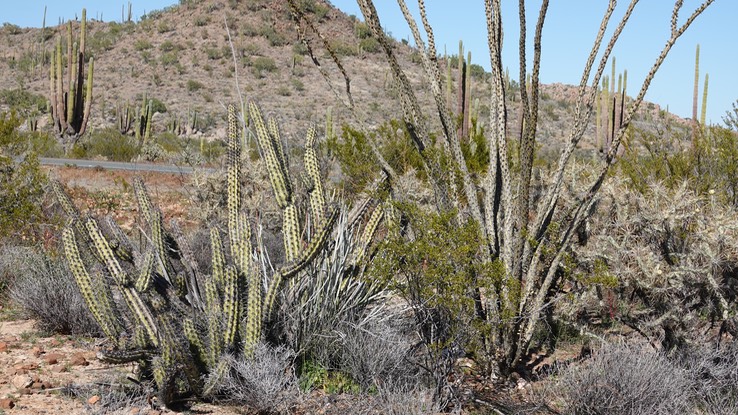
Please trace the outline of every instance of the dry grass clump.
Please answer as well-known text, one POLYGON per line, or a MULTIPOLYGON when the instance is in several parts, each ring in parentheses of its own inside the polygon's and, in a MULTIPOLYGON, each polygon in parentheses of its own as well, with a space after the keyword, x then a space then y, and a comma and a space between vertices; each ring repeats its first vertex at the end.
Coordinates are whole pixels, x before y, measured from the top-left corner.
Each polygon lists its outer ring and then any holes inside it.
POLYGON ((9 297, 22 311, 24 315, 35 320, 40 329, 51 332, 71 334, 99 335, 100 331, 98 325, 91 315, 64 261, 59 258, 54 258, 30 248, 20 247, 5 247, 0 254, 0 273, 8 272, 14 276, 10 286, 9 297))

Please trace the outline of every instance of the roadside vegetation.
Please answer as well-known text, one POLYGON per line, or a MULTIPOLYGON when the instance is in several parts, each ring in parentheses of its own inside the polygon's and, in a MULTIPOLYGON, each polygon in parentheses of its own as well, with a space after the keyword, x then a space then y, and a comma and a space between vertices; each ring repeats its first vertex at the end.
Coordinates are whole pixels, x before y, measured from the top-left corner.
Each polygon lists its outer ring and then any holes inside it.
MULTIPOLYGON (((49 332, 98 337, 102 362, 136 365, 137 382, 69 386, 69 395, 101 394, 106 412, 145 406, 149 394, 165 407, 188 411, 199 402, 246 407, 258 414, 320 412, 319 396, 328 395, 344 413, 435 414, 441 412, 464 413, 616 414, 731 413, 738 410, 738 283, 738 111, 727 111, 723 125, 675 124, 666 113, 633 122, 654 73, 647 75, 634 97, 616 83, 608 42, 616 43, 620 31, 604 36, 608 27, 627 24, 628 16, 614 23, 607 12, 591 58, 604 54, 601 61, 585 68, 577 97, 570 125, 545 101, 537 77, 541 54, 522 55, 520 81, 502 69, 500 2, 486 1, 492 74, 463 54, 439 57, 423 12, 421 28, 399 1, 417 44, 414 66, 398 64, 397 42, 385 33, 373 1, 359 1, 364 21, 352 19, 357 45, 315 41, 333 11, 321 1, 289 0, 290 22, 300 30, 296 44, 271 27, 244 27, 237 29, 325 65, 338 65, 346 82, 358 75, 345 71, 342 62, 362 54, 385 56, 393 98, 401 101, 401 112, 369 129, 351 103, 352 120, 334 121, 332 108, 325 108, 319 126, 306 121, 297 139, 288 140, 279 119, 254 100, 226 99, 221 121, 197 113, 171 114, 165 97, 142 97, 109 109, 108 126, 87 127, 94 87, 76 89, 78 103, 69 108, 61 40, 48 63, 56 89, 48 99, 16 90, 1 91, 0 98, 12 110, 0 114, 0 299, 49 332), (130 184, 130 223, 95 214, 65 184, 46 176, 37 157, 62 155, 120 161, 222 166, 218 173, 193 178, 196 226, 187 229, 164 215, 156 196, 140 178, 130 184), (568 130, 559 147, 543 148, 538 134, 552 125, 568 130), (408 81, 411 72, 423 78, 434 105, 424 108, 419 89, 408 81), (487 87, 486 104, 471 98, 471 83, 487 87), (217 140, 205 140, 199 132, 226 123, 217 140), (53 120, 43 128, 34 123, 39 116, 53 120)), ((202 61, 246 61, 248 79, 272 78, 287 70, 254 46, 240 52, 233 46, 209 48, 202 61)), ((712 0, 683 11, 677 0, 668 41, 675 42, 712 0)), ((166 68, 185 61, 176 38, 163 45, 136 41, 134 56, 157 50, 167 53, 166 68)), ((141 23, 162 35, 174 31, 162 13, 152 11, 141 23)), ((353 93, 326 73, 326 87, 350 104, 353 93)), ((84 80, 93 83, 94 61, 78 50, 84 80)), ((203 94, 202 82, 190 79, 181 84, 188 94, 203 94)), ((93 54, 99 56, 116 37, 102 38, 98 31, 93 54)), ((67 27, 85 38, 84 12, 82 20, 67 27)), ((530 29, 541 46, 542 17, 530 29)), ((195 11, 201 2, 188 0, 177 7, 195 11)), ((669 52, 671 42, 654 61, 657 69, 669 52)), ((251 0, 253 10, 266 10, 266 1, 251 0)), ((210 19, 200 15, 195 26, 205 29, 210 19)), ((303 93, 300 89, 275 90, 278 95, 303 93)))

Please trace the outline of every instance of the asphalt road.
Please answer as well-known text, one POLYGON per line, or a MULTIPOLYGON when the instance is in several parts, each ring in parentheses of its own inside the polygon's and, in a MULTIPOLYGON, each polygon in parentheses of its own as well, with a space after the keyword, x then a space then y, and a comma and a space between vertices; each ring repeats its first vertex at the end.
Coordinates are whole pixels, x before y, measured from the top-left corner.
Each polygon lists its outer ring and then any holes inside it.
MULTIPOLYGON (((183 166, 143 163, 114 162, 110 161, 83 160, 75 159, 53 158, 40 158, 39 160, 42 165, 57 166, 74 166, 84 168, 98 168, 114 170, 140 171, 179 174, 191 174, 197 169, 187 166, 183 166)), ((198 168, 199 171, 212 172, 216 170, 212 168, 198 168)))

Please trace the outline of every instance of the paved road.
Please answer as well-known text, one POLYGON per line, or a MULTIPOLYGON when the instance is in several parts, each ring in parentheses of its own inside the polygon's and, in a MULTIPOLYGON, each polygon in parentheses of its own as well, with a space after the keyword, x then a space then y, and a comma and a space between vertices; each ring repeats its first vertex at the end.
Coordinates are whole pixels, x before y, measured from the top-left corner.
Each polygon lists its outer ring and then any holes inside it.
MULTIPOLYGON (((74 166, 84 168, 100 168, 113 170, 142 171, 179 174, 192 174, 196 169, 186 166, 167 165, 146 163, 134 163, 88 160, 69 159, 57 158, 40 158, 39 160, 42 165, 59 166, 74 166)), ((217 169, 209 168, 198 168, 198 171, 213 172, 217 169)))

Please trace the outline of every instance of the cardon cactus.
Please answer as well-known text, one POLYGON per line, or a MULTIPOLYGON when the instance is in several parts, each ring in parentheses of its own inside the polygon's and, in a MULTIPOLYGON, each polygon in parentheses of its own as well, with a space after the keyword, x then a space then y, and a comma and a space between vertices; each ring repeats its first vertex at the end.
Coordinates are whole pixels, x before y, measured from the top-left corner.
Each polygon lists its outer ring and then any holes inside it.
POLYGON ((64 61, 62 55, 62 40, 58 37, 55 52, 51 54, 49 76, 49 98, 51 114, 54 128, 58 137, 75 141, 85 133, 89 119, 91 109, 93 78, 94 59, 90 57, 87 74, 85 78, 86 46, 86 10, 83 8, 80 26, 80 36, 78 40, 73 38, 73 23, 69 20, 66 40, 67 86, 64 85, 64 61))
MULTIPOLYGON (((142 223, 143 243, 135 245, 112 220, 101 220, 81 215, 58 181, 52 185, 61 206, 71 219, 63 232, 63 243, 67 261, 84 299, 112 347, 99 353, 99 359, 112 363, 138 362, 142 378, 154 379, 162 403, 167 404, 181 396, 208 396, 218 387, 218 380, 230 370, 224 354, 248 358, 263 334, 285 281, 295 278, 327 247, 340 210, 335 203, 326 207, 315 148, 315 131, 311 128, 308 133, 305 165, 309 183, 309 209, 314 230, 308 240, 301 239, 299 215, 276 122, 272 120, 265 122, 258 107, 250 103, 249 112, 265 162, 276 199, 284 218, 285 263, 269 276, 251 260, 256 256, 249 218, 241 205, 241 143, 236 111, 233 106, 228 106, 227 229, 225 237, 218 228, 210 228, 212 260, 211 273, 205 273, 200 269, 186 240, 175 222, 165 224, 161 212, 152 202, 141 179, 135 179, 134 188, 142 223)), ((362 257, 382 215, 379 203, 371 202, 365 213, 367 224, 354 254, 358 260, 362 257)))

